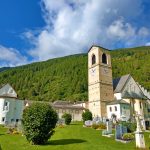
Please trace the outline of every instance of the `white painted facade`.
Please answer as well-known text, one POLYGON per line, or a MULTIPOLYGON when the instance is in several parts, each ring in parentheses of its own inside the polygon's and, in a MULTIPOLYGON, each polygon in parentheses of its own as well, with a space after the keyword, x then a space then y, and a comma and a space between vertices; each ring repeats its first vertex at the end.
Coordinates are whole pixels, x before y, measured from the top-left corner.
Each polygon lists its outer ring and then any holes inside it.
POLYGON ((122 98, 122 94, 120 93, 114 93, 114 98, 118 100, 121 100, 122 98))
POLYGON ((125 117, 125 120, 129 120, 129 119, 133 118, 134 114, 138 113, 140 116, 141 122, 144 128, 145 124, 148 123, 150 126, 150 100, 148 99, 148 95, 150 95, 147 91, 146 89, 145 91, 143 87, 141 90, 141 86, 129 75, 123 76, 123 78, 125 81, 122 80, 120 84, 118 81, 118 85, 115 88, 114 92, 114 96, 116 100, 116 103, 118 102, 118 104, 114 104, 107 105, 107 114, 108 118, 111 118, 112 114, 115 114, 118 120, 122 120, 123 117, 125 117), (127 103, 126 108, 127 109, 123 109, 125 108, 125 104, 120 103, 122 99, 124 101, 127 103), (117 111, 114 110, 114 107, 117 107, 117 111), (111 110, 110 108, 111 106, 111 110))
POLYGON ((144 114, 147 112, 144 112, 144 109, 145 105, 149 105, 147 104, 147 100, 145 99, 143 99, 141 98, 145 96, 143 92, 141 90, 139 86, 131 76, 130 76, 126 83, 125 84, 123 88, 120 92, 121 93, 114 93, 115 98, 118 100, 122 99, 126 101, 126 102, 130 104, 131 103, 133 103, 133 106, 130 106, 134 109, 132 110, 136 112, 142 117, 140 118, 144 119, 144 114), (129 97, 128 99, 128 95, 132 95, 133 98, 131 98, 129 97))
POLYGON ((120 119, 121 114, 120 113, 120 105, 118 104, 114 104, 116 105, 107 105, 107 115, 108 119, 111 119, 113 114, 114 115, 116 116, 116 119, 120 119))
POLYGON ((22 117, 22 115, 24 107, 24 101, 22 100, 17 99, 17 95, 14 89, 8 84, 4 85, 0 90, 0 124, 3 124, 4 125, 17 123, 22 117))
POLYGON ((107 105, 107 111, 108 117, 107 115, 108 119, 112 119, 112 116, 115 115, 116 116, 116 120, 122 120, 126 121, 130 119, 130 106, 128 104, 124 104, 120 103, 121 104, 117 104, 107 105))

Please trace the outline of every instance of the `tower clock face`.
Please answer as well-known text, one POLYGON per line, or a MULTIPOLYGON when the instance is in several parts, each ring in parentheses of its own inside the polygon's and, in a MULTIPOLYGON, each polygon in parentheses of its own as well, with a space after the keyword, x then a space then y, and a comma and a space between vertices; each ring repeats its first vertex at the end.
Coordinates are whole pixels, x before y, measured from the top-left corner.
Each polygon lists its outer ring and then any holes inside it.
POLYGON ((102 71, 102 73, 106 75, 107 74, 109 73, 109 69, 107 68, 103 68, 102 71))
POLYGON ((91 75, 94 76, 95 76, 96 72, 96 69, 94 68, 92 68, 90 72, 91 75))
POLYGON ((106 68, 104 68, 105 75, 106 74, 110 71, 106 68))

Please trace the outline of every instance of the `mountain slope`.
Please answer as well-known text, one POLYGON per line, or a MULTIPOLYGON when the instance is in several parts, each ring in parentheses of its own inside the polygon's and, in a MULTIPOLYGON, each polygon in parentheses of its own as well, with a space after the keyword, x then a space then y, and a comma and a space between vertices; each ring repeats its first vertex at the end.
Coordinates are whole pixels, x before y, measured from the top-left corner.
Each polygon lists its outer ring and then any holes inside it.
POLYGON ((10 67, 2 67, 1 69, 0 67, 0 72, 10 69, 10 67))
MULTIPOLYGON (((88 87, 87 80, 88 82, 87 63, 87 54, 80 54, 76 55, 68 56, 62 58, 52 59, 47 61, 35 63, 23 66, 12 68, 0 73, 0 83, 2 84, 6 83, 10 83, 16 90, 18 94, 21 99, 40 100, 46 101, 63 100, 73 101, 78 100, 87 100, 87 93, 88 87)), ((113 73, 113 77, 115 78, 125 74, 131 74, 135 80, 139 82, 141 85, 150 90, 150 47, 140 47, 136 48, 118 50, 111 51, 112 59, 113 73)))

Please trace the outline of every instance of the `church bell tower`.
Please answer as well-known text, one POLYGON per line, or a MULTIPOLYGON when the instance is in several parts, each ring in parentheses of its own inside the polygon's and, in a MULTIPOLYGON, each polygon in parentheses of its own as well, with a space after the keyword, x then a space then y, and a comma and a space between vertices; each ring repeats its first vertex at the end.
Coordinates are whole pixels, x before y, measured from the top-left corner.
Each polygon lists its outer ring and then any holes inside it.
POLYGON ((109 50, 103 48, 98 46, 92 46, 89 51, 88 54, 88 95, 89 109, 92 113, 95 118, 96 116, 103 117, 107 117, 106 108, 106 103, 112 101, 114 98, 113 91, 112 78, 112 74, 111 57, 109 51, 109 50))

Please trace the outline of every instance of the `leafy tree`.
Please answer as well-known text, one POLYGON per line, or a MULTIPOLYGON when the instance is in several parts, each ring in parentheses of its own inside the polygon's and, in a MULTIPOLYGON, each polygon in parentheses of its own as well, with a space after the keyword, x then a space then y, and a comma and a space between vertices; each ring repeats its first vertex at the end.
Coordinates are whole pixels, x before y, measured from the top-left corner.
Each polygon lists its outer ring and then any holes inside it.
POLYGON ((92 114, 87 108, 82 114, 82 118, 84 122, 88 120, 92 120, 92 114))
POLYGON ((26 108, 25 109, 23 113, 23 117, 22 122, 24 130, 24 135, 25 133, 26 138, 28 141, 33 143, 34 144, 45 144, 49 138, 53 135, 55 126, 58 119, 58 118, 57 114, 49 104, 41 103, 33 103, 32 105, 26 108))
POLYGON ((68 125, 71 123, 72 118, 71 114, 66 113, 64 114, 63 114, 62 118, 66 119, 65 120, 65 124, 68 125))

